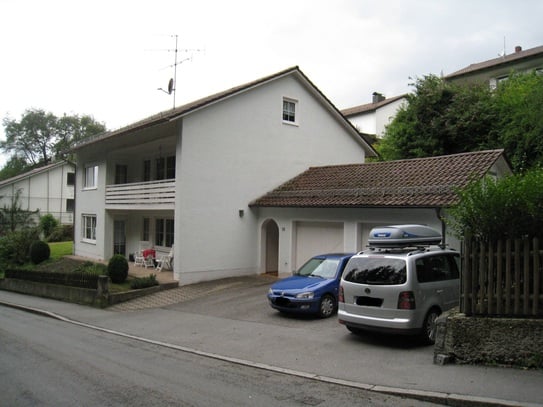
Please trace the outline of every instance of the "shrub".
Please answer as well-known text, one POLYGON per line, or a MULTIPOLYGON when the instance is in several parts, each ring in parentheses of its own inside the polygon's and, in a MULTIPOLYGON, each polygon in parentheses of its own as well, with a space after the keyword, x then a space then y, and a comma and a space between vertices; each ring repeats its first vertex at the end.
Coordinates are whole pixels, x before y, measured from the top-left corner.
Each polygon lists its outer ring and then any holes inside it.
POLYGON ((0 262, 2 267, 9 265, 19 265, 23 264, 29 260, 30 248, 31 245, 34 241, 39 240, 39 233, 37 228, 28 228, 19 231, 11 232, 0 238, 0 262))
POLYGON ((44 236, 45 239, 49 240, 49 237, 58 226, 59 224, 58 220, 52 215, 51 214, 47 214, 45 215, 40 217, 39 223, 39 227, 44 236))
POLYGON ((523 174, 512 175, 496 180, 489 177, 482 180, 473 182, 459 191, 460 202, 448 210, 452 217, 449 223, 457 236, 461 238, 465 235, 469 235, 481 240, 492 241, 500 239, 521 238, 526 235, 543 238, 543 169, 532 169, 523 174))
POLYGON ((89 261, 85 261, 84 263, 77 267, 74 271, 75 272, 79 272, 96 275, 108 275, 108 266, 104 264, 100 263, 94 263, 89 261))
POLYGON ((40 240, 37 240, 32 243, 30 247, 30 259, 34 264, 38 264, 44 261, 49 259, 50 255, 50 249, 49 245, 45 242, 40 240))
POLYGON ((152 274, 151 273, 148 277, 138 278, 131 280, 130 284, 130 288, 133 289, 141 289, 154 286, 159 285, 158 281, 156 279, 156 275, 152 274))
POLYGON ((128 275, 128 271, 129 267, 128 262, 125 257, 119 254, 115 254, 109 261, 107 268, 109 277, 113 283, 119 284, 123 283, 126 279, 128 275))
POLYGON ((73 225, 58 225, 47 238, 47 241, 52 242, 56 242, 73 241, 73 225))

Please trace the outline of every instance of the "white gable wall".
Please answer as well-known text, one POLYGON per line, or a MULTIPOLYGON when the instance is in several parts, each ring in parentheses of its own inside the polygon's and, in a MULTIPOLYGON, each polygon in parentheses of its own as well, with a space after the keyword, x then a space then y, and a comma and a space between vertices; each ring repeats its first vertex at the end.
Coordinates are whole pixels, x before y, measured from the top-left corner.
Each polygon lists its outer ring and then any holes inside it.
POLYGON ((19 203, 23 210, 34 211, 39 210, 39 215, 51 214, 62 223, 67 224, 71 224, 73 220, 73 214, 66 211, 66 203, 67 199, 74 199, 74 185, 67 185, 67 174, 75 171, 72 164, 65 163, 64 165, 51 166, 51 167, 42 171, 32 172, 30 176, 16 178, 13 182, 8 182, 0 187, 0 206, 10 206, 13 198, 19 189, 19 203))
POLYGON ((182 284, 227 276, 255 273, 259 271, 258 217, 247 205, 251 201, 312 166, 364 162, 365 153, 358 141, 339 124, 297 80, 288 76, 234 97, 183 118, 182 134, 178 144, 176 182, 176 264, 175 271, 182 284), (284 124, 282 120, 282 108, 283 96, 297 101, 297 125, 284 124))

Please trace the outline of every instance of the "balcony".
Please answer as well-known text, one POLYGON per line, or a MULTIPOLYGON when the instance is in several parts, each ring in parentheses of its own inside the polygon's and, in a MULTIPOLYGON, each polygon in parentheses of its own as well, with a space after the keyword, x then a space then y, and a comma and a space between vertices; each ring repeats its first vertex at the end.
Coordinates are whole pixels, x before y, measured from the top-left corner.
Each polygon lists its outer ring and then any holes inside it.
POLYGON ((168 180, 143 182, 137 183, 106 185, 105 202, 106 209, 132 209, 137 210, 162 209, 173 210, 175 202, 175 180, 170 179, 168 180))

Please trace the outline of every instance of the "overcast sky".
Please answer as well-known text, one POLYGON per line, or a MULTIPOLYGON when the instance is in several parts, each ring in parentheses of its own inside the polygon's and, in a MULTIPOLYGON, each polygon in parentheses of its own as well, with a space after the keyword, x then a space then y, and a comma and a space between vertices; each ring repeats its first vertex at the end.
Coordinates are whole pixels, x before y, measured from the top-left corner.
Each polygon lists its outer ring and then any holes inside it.
MULTIPOLYGON (((543 45, 543 1, 539 0, 260 0, 155 0, 151 1, 81 0, 0 0, 0 117, 19 120, 26 109, 38 108, 58 115, 87 114, 104 123, 108 129, 115 129, 172 107, 173 97, 157 89, 168 87, 168 80, 174 75, 175 45, 174 34, 178 36, 178 57, 176 106, 204 96, 298 65, 314 84, 340 109, 368 103, 374 90, 390 97, 411 91, 410 79, 428 74, 448 74, 473 63, 495 58, 504 48, 509 55, 517 44, 526 49, 543 45)), ((0 130, 0 138, 4 138, 3 125, 0 130)))

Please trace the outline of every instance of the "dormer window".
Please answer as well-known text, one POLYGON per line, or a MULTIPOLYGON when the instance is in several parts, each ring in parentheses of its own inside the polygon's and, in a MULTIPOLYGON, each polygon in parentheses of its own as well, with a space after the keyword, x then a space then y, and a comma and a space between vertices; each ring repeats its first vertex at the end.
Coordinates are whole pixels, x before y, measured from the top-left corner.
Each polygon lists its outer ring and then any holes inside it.
POLYGON ((295 124, 297 123, 296 112, 297 101, 296 101, 292 99, 288 99, 284 98, 283 101, 283 106, 282 119, 284 123, 295 124))

